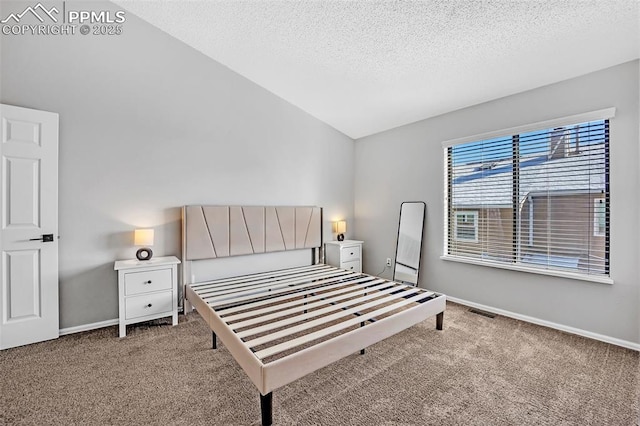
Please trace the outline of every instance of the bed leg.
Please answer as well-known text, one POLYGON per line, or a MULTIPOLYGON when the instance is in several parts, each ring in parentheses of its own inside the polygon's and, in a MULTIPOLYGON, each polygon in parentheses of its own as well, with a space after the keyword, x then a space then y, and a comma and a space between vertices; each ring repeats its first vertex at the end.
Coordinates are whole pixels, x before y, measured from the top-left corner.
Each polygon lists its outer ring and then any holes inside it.
POLYGON ((266 395, 260 394, 261 416, 262 426, 268 426, 272 425, 272 392, 270 392, 266 395))
POLYGON ((217 341, 215 332, 212 331, 212 349, 217 349, 217 341))
MULTIPOLYGON (((365 354, 365 350, 364 348, 360 350, 360 354, 363 355, 365 354)), ((361 322, 361 327, 363 327, 365 323, 363 322, 361 322)))
POLYGON ((443 330, 443 322, 444 312, 440 312, 442 313, 437 314, 436 319, 436 329, 439 330, 443 330))

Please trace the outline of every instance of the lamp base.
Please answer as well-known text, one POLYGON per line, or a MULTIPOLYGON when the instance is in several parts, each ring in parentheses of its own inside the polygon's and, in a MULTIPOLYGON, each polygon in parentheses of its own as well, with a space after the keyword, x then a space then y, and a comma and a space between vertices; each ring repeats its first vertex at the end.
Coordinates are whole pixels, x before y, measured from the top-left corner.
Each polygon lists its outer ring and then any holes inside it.
POLYGON ((146 261, 151 259, 153 255, 152 249, 148 248, 140 248, 136 253, 136 258, 141 261, 146 261))
POLYGON ((344 239, 344 234, 338 234, 337 236, 337 240, 339 241, 343 241, 344 239))

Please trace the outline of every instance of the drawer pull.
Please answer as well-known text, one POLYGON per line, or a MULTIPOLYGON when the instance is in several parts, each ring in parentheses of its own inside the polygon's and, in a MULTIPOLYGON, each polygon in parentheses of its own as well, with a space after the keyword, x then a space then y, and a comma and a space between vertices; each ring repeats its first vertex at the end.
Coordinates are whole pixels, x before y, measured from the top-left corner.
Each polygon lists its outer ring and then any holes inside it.
POLYGON ((152 307, 152 304, 150 303, 146 305, 145 308, 149 308, 152 307))
POLYGON ((143 283, 145 284, 151 284, 152 282, 153 281, 149 280, 145 282, 143 283))

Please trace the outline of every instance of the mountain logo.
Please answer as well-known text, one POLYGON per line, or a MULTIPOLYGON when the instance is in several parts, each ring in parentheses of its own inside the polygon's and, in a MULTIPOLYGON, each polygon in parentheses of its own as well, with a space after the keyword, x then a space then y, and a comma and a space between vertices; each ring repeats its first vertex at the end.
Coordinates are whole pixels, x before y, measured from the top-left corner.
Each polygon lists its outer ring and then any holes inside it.
POLYGON ((41 4, 43 3, 39 3, 35 6, 28 6, 23 12, 16 14, 17 13, 12 13, 7 17, 3 20, 0 23, 5 24, 13 19, 15 23, 19 23, 22 18, 29 13, 36 17, 43 24, 44 18, 40 15, 45 15, 49 17, 52 21, 56 23, 58 22, 57 18, 52 13, 58 14, 59 12, 57 8, 53 7, 48 10, 41 4))

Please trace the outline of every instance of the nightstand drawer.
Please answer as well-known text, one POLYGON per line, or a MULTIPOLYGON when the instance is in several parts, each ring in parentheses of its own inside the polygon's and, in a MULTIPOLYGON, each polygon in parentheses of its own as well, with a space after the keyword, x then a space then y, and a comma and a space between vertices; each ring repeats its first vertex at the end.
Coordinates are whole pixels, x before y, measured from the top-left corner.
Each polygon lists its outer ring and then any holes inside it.
POLYGON ((129 297, 125 301, 125 316, 127 320, 134 318, 157 314, 159 313, 172 311, 172 297, 173 295, 171 291, 166 291, 168 292, 155 293, 129 297))
POLYGON ((359 260, 355 260, 353 261, 345 262, 341 262, 340 268, 347 270, 358 272, 361 272, 360 267, 360 262, 359 260))
POLYGON ((355 246, 351 246, 343 247, 341 249, 341 262, 349 262, 355 260, 359 260, 361 255, 360 252, 360 245, 353 245, 355 246))
POLYGON ((157 270, 138 272, 133 272, 125 273, 124 277, 125 287, 125 294, 126 296, 163 290, 168 290, 172 288, 172 270, 171 268, 157 270))

